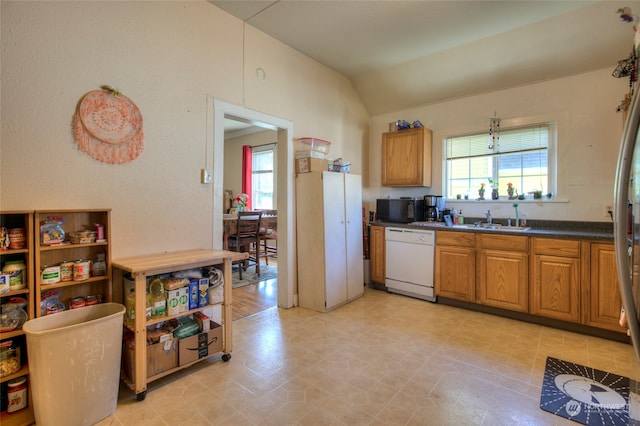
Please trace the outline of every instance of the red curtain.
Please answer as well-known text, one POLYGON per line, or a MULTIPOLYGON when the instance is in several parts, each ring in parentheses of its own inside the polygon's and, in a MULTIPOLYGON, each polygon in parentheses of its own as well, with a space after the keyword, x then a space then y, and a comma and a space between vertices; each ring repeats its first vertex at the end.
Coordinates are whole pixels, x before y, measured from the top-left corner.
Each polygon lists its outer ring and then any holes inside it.
POLYGON ((248 198, 246 209, 248 210, 252 210, 252 201, 251 197, 252 193, 252 147, 248 145, 242 145, 242 193, 247 194, 248 198))

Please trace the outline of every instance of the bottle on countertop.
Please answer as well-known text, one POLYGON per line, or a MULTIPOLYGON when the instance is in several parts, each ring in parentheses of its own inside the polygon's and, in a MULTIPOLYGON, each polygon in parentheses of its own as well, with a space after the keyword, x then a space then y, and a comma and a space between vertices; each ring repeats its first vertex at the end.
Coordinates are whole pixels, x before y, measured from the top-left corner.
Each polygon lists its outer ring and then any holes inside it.
POLYGON ((464 225, 464 217, 462 213, 462 210, 460 210, 458 216, 458 224, 462 225, 463 223, 464 225))

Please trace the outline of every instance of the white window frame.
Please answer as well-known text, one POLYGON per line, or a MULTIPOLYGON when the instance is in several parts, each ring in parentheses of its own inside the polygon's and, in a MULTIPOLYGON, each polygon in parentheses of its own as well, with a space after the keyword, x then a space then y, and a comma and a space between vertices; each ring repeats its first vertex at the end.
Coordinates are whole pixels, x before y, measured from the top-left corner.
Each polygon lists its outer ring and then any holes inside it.
MULTIPOLYGON (((536 127, 542 125, 548 126, 549 129, 547 154, 548 158, 548 168, 547 172, 548 180, 548 187, 547 191, 552 193, 555 200, 558 196, 557 168, 558 158, 557 144, 560 124, 564 118, 556 119, 549 117, 529 117, 527 118, 521 118, 505 120, 501 120, 501 127, 503 131, 521 128, 525 128, 536 127)), ((447 139, 454 137, 461 137, 471 135, 476 135, 487 134, 487 143, 489 142, 488 128, 477 131, 471 131, 456 133, 451 133, 443 136, 442 143, 442 192, 444 197, 450 199, 455 199, 457 194, 448 194, 449 182, 449 175, 447 155, 447 139)), ((506 188, 500 188, 500 199, 495 201, 504 201, 507 199, 506 194, 506 188)), ((485 199, 491 201, 491 189, 487 181, 485 199)), ((470 187, 469 199, 473 199, 477 198, 477 193, 470 187)), ((523 191, 519 189, 520 193, 530 191, 528 188, 523 191)), ((532 198, 527 195, 529 201, 532 198)))
MULTIPOLYGON (((252 159, 253 155, 267 151, 273 151, 273 167, 272 171, 273 179, 272 205, 271 209, 276 209, 277 203, 277 143, 260 145, 252 148, 252 159)), ((252 180, 255 173, 256 173, 254 168, 252 171, 252 180)), ((252 191, 256 191, 254 185, 252 185, 252 191)), ((258 208, 255 204, 251 204, 253 208, 258 208)), ((251 193, 251 197, 255 196, 251 193)))

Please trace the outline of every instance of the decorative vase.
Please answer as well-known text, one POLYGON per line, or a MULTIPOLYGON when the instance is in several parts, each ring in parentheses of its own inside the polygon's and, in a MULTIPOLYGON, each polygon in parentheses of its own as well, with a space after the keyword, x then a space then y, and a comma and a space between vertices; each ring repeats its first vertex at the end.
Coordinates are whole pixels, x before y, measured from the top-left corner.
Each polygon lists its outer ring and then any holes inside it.
POLYGON ((508 199, 511 200, 516 198, 516 196, 514 196, 514 191, 513 187, 509 187, 507 190, 508 195, 508 199))
POLYGON ((542 191, 533 191, 533 198, 536 199, 541 199, 542 197, 542 191))
POLYGON ((244 209, 246 208, 242 205, 239 205, 238 204, 237 209, 238 212, 246 210, 244 209))
POLYGON ((492 200, 498 200, 499 198, 499 193, 497 188, 493 188, 492 191, 491 196, 492 200))
POLYGON ((484 199, 485 190, 483 189, 479 189, 481 190, 478 190, 479 198, 477 199, 481 200, 485 200, 484 199))

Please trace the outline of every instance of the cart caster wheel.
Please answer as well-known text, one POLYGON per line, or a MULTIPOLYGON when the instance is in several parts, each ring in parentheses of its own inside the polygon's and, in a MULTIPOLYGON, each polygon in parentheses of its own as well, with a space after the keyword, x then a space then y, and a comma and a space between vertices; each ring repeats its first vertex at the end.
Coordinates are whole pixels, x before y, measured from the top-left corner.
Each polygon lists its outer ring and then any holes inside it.
POLYGON ((137 401, 143 401, 145 400, 147 391, 146 390, 136 395, 137 401))
POLYGON ((222 356, 222 360, 225 362, 229 361, 231 358, 231 354, 225 354, 223 355, 222 356))

